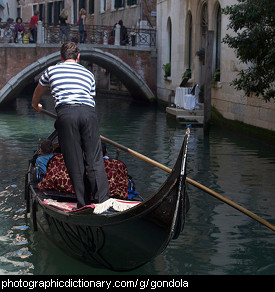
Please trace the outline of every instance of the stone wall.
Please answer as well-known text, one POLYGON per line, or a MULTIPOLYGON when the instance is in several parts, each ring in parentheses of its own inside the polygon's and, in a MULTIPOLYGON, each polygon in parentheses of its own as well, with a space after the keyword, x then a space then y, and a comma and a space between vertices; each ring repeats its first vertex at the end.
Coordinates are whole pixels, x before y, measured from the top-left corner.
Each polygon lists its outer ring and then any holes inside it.
MULTIPOLYGON (((204 69, 202 61, 196 56, 196 52, 201 49, 201 17, 202 5, 207 2, 203 0, 157 0, 157 46, 158 50, 157 87, 157 95, 160 100, 168 102, 168 97, 172 90, 176 91, 176 87, 180 84, 182 75, 188 67, 188 52, 189 44, 188 17, 192 16, 192 62, 191 66, 192 76, 189 81, 191 85, 198 84, 202 85, 204 81, 203 75, 204 69), (162 66, 168 62, 169 50, 169 21, 171 25, 171 76, 165 79, 162 66)), ((239 62, 233 50, 221 42, 221 52, 220 63, 221 79, 216 88, 211 88, 212 100, 211 104, 226 118, 243 122, 247 124, 275 131, 275 106, 274 99, 267 103, 260 97, 248 97, 241 91, 236 91, 230 84, 244 65, 239 62)), ((208 30, 213 30, 216 39, 216 31, 217 9, 220 5, 221 8, 236 3, 236 0, 224 1, 226 0, 208 0, 208 30)), ((221 14, 221 40, 228 33, 233 33, 227 30, 228 20, 227 16, 221 14)), ((215 41, 213 50, 215 52, 215 41)), ((215 61, 213 58, 213 68, 215 61)), ((215 68, 212 69, 214 74, 215 68)))

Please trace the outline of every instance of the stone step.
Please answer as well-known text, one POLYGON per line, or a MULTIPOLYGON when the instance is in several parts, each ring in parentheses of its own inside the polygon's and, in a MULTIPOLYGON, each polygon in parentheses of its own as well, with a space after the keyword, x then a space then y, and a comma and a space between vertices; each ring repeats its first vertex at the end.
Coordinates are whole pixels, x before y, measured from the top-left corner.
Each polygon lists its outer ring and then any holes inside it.
POLYGON ((203 116, 177 116, 177 119, 181 122, 187 122, 192 124, 193 123, 203 124, 204 118, 203 116))
POLYGON ((166 109, 166 113, 169 115, 174 117, 181 123, 199 124, 199 125, 203 124, 204 118, 204 111, 203 104, 199 104, 199 108, 198 109, 190 110, 182 109, 184 108, 168 107, 166 109))

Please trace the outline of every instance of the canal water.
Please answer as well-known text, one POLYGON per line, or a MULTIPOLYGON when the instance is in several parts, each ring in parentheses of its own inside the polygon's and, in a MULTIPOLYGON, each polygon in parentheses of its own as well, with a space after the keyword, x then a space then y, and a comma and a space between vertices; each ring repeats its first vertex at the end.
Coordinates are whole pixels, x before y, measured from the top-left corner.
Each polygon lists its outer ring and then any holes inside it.
MULTIPOLYGON (((30 221, 25 214, 24 189, 24 176, 30 159, 39 139, 44 140, 53 129, 54 120, 42 114, 38 115, 30 108, 31 96, 22 96, 17 98, 14 106, 0 110, 0 274, 63 275, 82 275, 119 274, 109 271, 90 267, 68 256, 53 246, 43 234, 32 230, 30 221)), ((165 251, 151 262, 136 270, 123 274, 146 275, 221 275, 275 274, 275 233, 257 222, 215 198, 192 186, 188 185, 191 208, 188 213, 184 230, 177 240, 171 242, 165 251)), ((204 137, 202 128, 192 128, 188 149, 188 177, 197 181, 255 213, 275 225, 275 153, 274 148, 254 139, 218 128, 212 127, 209 137, 204 137)), ((97 97, 97 107, 100 129, 102 135, 141 153, 169 167, 173 167, 184 136, 185 127, 166 118, 165 110, 152 106, 146 106, 124 98, 105 97, 97 97)), ((121 151, 119 159, 125 162, 135 181, 138 192, 145 197, 156 191, 168 175, 165 172, 121 151)), ((50 97, 43 100, 44 108, 52 110, 52 101, 50 97)), ((117 155, 111 145, 108 149, 111 157, 117 155)))

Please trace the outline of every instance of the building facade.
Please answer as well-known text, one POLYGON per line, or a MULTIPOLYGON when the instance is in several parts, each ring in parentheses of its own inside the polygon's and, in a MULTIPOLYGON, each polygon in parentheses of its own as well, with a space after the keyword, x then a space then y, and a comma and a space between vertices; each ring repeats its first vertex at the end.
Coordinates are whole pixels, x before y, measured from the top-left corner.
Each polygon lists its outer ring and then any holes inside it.
MULTIPOLYGON (((79 35, 77 23, 79 19, 79 12, 83 7, 86 11, 87 36, 86 43, 96 43, 103 44, 105 41, 105 31, 107 34, 108 44, 114 44, 114 39, 110 40, 111 31, 115 24, 122 20, 124 25, 128 28, 129 45, 134 45, 131 37, 134 33, 135 38, 142 43, 135 32, 139 29, 145 29, 156 28, 156 0, 18 0, 13 18, 20 16, 27 27, 35 11, 39 11, 39 18, 42 22, 43 28, 43 42, 48 43, 59 43, 59 14, 63 8, 68 17, 67 22, 70 26, 70 35, 71 39, 79 39, 79 35), (98 28, 93 26, 99 26, 98 28)), ((108 73, 104 68, 101 68, 94 64, 89 64, 97 78, 97 89, 112 89, 114 83, 119 84, 119 90, 127 91, 121 82, 114 82, 111 80, 118 79, 108 73)), ((150 39, 149 35, 142 39, 148 47, 150 39)), ((8 0, 12 3, 17 1, 8 0)), ((67 38, 63 37, 64 41, 67 38)))
POLYGON ((191 79, 189 79, 190 86, 197 83, 201 86, 205 84, 205 51, 208 31, 213 31, 212 58, 212 76, 211 93, 212 99, 211 104, 227 119, 240 121, 250 125, 275 131, 275 105, 274 101, 266 102, 260 97, 248 97, 241 91, 236 91, 230 84, 244 65, 236 57, 235 52, 222 42, 223 37, 231 31, 227 31, 228 18, 221 13, 221 9, 228 5, 232 5, 238 1, 232 0, 229 1, 221 0, 157 0, 157 37, 158 59, 157 93, 159 100, 168 101, 169 96, 180 84, 184 73, 191 70, 191 79), (163 69, 168 63, 170 66, 170 74, 167 76, 163 69))
POLYGON ((36 10, 40 12, 40 20, 45 24, 53 25, 58 24, 58 17, 63 7, 68 15, 68 23, 76 25, 79 17, 79 11, 82 7, 86 10, 87 24, 91 25, 112 26, 120 20, 123 20, 124 25, 129 28, 157 28, 157 98, 165 102, 169 101, 169 96, 181 84, 183 75, 191 72, 190 85, 198 84, 205 87, 210 85, 208 81, 205 85, 205 53, 208 31, 213 32, 212 55, 211 63, 212 67, 211 75, 211 103, 225 118, 239 121, 262 128, 275 131, 275 101, 266 102, 260 97, 248 97, 241 91, 236 91, 230 84, 244 66, 236 57, 235 52, 222 42, 223 37, 231 31, 227 31, 228 17, 222 14, 221 10, 227 5, 237 4, 237 0, 115 0, 63 0, 59 1, 47 0, 0 0, 0 15, 3 23, 9 16, 15 19, 18 15, 23 18, 23 22, 28 23, 36 10), (169 72, 165 74, 163 67, 169 68, 169 72))
POLYGON ((18 4, 16 1, 6 0, 0 0, 0 22, 6 22, 8 18, 12 18, 14 19, 16 18, 18 13, 17 8, 18 10, 18 4))
POLYGON ((40 13, 40 20, 46 24, 58 24, 58 17, 63 7, 68 17, 68 24, 77 24, 80 9, 83 8, 86 10, 87 22, 88 25, 101 25, 112 26, 120 20, 123 20, 125 27, 133 27, 152 28, 156 26, 156 0, 63 0, 59 1, 47 0, 18 0, 18 16, 22 17, 24 22, 28 22, 29 20, 37 9, 40 13))

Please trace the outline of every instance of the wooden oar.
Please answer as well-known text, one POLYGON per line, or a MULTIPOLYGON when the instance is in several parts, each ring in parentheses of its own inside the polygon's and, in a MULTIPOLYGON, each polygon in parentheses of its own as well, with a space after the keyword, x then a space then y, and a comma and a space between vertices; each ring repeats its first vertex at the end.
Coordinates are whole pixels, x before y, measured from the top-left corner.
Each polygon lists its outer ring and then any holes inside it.
MULTIPOLYGON (((227 198, 210 189, 203 185, 187 177, 186 176, 186 181, 190 184, 217 198, 218 199, 229 205, 243 213, 257 221, 269 228, 275 231, 275 226, 271 224, 262 218, 250 211, 246 209, 227 198)), ((106 142, 116 147, 121 149, 126 152, 143 160, 169 173, 173 170, 137 152, 117 143, 109 139, 102 136, 101 135, 101 139, 106 142)))
MULTIPOLYGON (((274 231, 275 231, 275 226, 271 224, 265 220, 254 213, 237 204, 229 199, 223 196, 201 184, 187 177, 186 176, 186 181, 190 184, 200 189, 214 197, 220 200, 250 217, 274 231)), ((173 170, 172 169, 167 167, 162 164, 143 155, 133 150, 113 141, 105 137, 101 136, 100 136, 102 140, 103 141, 116 147, 153 165, 169 173, 173 170)), ((50 112, 43 109, 42 108, 41 112, 51 117, 56 119, 56 115, 50 112)))

